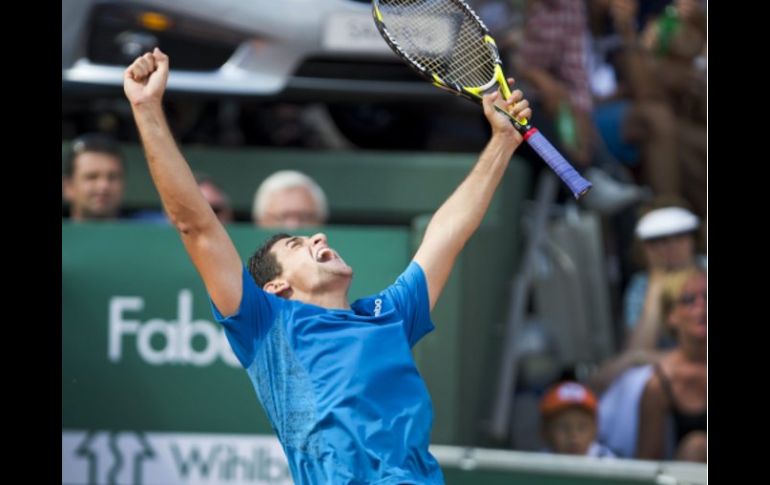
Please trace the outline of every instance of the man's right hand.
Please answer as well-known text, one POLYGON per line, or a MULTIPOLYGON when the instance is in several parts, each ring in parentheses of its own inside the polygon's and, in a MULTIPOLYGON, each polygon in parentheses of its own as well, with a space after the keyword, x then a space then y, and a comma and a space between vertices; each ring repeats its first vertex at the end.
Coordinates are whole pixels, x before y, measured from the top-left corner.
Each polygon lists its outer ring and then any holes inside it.
MULTIPOLYGON (((524 99, 523 93, 517 89, 511 92, 511 96, 506 100, 503 100, 499 91, 483 96, 483 102, 484 112, 490 124, 493 134, 498 133, 502 133, 512 137, 515 141, 515 146, 519 146, 523 139, 510 122, 510 118, 498 112, 494 108, 495 105, 508 112, 516 119, 531 118, 532 112, 528 100, 524 99)), ((514 78, 508 78, 507 80, 509 87, 513 87, 514 83, 514 78)))
POLYGON ((169 71, 169 63, 168 56, 162 52, 156 47, 153 52, 149 52, 137 58, 124 72, 124 90, 127 97, 133 106, 155 103, 159 105, 166 87, 169 71))

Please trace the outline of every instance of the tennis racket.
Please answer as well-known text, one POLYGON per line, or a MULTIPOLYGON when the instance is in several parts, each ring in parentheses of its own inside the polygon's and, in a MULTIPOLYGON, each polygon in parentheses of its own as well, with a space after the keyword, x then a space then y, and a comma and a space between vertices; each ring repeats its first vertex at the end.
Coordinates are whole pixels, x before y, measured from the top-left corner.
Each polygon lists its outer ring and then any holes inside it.
MULTIPOLYGON (((481 104, 483 95, 497 88, 506 100, 511 93, 502 68, 502 63, 495 42, 485 25, 467 4, 460 0, 373 0, 373 15, 379 32, 393 51, 404 61, 435 86, 481 104)), ((578 199, 591 189, 591 183, 584 179, 544 136, 525 119, 516 119, 506 111, 496 106, 497 110, 507 115, 526 141, 564 182, 578 199)))

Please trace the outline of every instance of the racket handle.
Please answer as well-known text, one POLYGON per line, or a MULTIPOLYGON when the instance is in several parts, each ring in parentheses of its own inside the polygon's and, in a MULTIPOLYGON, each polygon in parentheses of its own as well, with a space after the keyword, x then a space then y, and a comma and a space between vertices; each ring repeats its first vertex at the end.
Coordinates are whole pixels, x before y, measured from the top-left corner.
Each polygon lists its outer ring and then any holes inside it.
POLYGON ((524 138, 527 142, 542 158, 570 189, 577 200, 591 189, 592 185, 589 181, 582 177, 558 151, 536 128, 531 128, 524 134, 524 138))

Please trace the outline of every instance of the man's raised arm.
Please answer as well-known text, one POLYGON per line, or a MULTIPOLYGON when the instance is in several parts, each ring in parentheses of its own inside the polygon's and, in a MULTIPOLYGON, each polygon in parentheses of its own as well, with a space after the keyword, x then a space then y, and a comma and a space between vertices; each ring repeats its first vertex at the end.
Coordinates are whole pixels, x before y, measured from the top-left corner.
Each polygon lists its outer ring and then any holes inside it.
MULTIPOLYGON (((441 293, 457 256, 480 224, 510 160, 513 153, 523 140, 506 116, 495 111, 494 105, 500 96, 498 92, 484 97, 484 112, 492 128, 492 135, 475 166, 460 185, 435 213, 428 226, 423 240, 414 258, 424 271, 427 281, 431 310, 441 293)), ((520 90, 516 90, 502 105, 517 118, 530 118, 531 112, 520 90)))
POLYGON ((187 163, 177 147, 167 123, 162 107, 162 97, 165 90, 169 72, 169 58, 157 48, 152 53, 148 53, 136 59, 124 72, 124 91, 131 104, 133 113, 142 141, 153 181, 160 195, 164 207, 170 219, 179 232, 187 251, 200 274, 212 299, 222 314, 227 315, 235 313, 239 306, 242 294, 242 262, 231 240, 208 203, 202 195, 187 163))

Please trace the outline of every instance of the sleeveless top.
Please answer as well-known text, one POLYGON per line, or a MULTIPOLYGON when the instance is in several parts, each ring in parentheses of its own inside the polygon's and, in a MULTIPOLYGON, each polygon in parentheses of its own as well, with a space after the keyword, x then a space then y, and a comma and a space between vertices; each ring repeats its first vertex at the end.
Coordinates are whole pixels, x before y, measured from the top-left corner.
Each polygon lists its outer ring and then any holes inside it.
POLYGON ((684 436, 693 431, 706 431, 707 423, 707 412, 705 408, 700 412, 695 413, 682 411, 673 393, 670 381, 663 371, 659 364, 655 364, 654 369, 660 380, 664 391, 668 398, 671 404, 671 411, 674 424, 675 435, 677 444, 681 441, 684 436))

